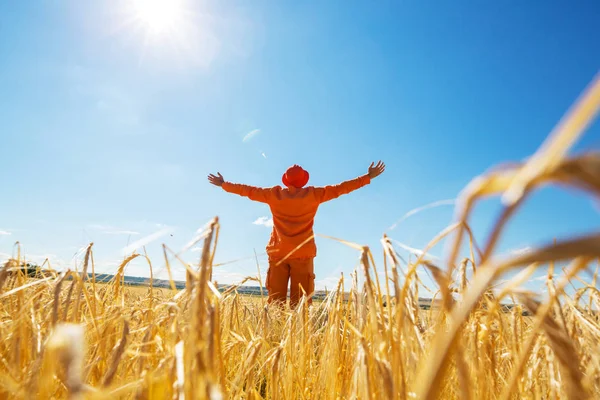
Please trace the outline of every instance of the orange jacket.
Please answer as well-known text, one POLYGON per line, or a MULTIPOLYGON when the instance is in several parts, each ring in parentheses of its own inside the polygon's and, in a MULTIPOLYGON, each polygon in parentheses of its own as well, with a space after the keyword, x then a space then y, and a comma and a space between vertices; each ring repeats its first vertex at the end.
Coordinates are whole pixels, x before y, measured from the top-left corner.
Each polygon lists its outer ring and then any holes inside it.
POLYGON ((319 206, 323 203, 358 189, 370 183, 371 179, 367 174, 358 178, 344 182, 340 184, 322 187, 284 188, 277 186, 270 188, 261 188, 226 182, 221 186, 225 191, 249 198, 251 200, 268 204, 272 212, 274 225, 270 240, 266 248, 270 261, 276 261, 285 258, 294 259, 312 258, 316 256, 316 247, 313 235, 314 219, 319 206))

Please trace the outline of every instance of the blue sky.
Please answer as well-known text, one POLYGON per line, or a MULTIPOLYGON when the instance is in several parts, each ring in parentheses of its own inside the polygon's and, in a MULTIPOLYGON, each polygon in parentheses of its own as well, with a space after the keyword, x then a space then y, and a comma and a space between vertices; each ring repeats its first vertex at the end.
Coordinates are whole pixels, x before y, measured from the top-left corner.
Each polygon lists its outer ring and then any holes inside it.
MULTIPOLYGON (((146 247, 158 272, 162 266, 160 243, 180 250, 212 216, 219 215, 222 225, 217 262, 252 257, 255 248, 260 255, 268 239, 270 228, 252 223, 268 215, 268 208, 227 194, 207 185, 206 174, 219 171, 230 181, 266 186, 277 185, 286 167, 297 162, 310 171, 313 185, 334 183, 363 174, 372 160, 384 159, 388 171, 367 188, 323 206, 317 218, 316 232, 371 246, 380 255, 380 236, 407 211, 428 203, 454 198, 471 179, 499 162, 522 159, 532 154, 600 67, 597 36, 600 7, 597 1, 565 2, 507 1, 385 1, 373 2, 173 1, 179 5, 169 26, 170 10, 148 17, 135 1, 4 1, 0 6, 0 126, 3 161, 0 176, 4 189, 0 202, 0 253, 10 254, 17 239, 32 261, 49 257, 55 266, 73 266, 76 251, 93 240, 97 269, 113 273, 126 245, 159 231, 166 233, 146 247)), ((600 217, 595 204, 579 194, 547 189, 534 196, 509 226, 499 249, 507 252, 598 227, 600 217)), ((452 221, 453 207, 446 205, 411 216, 387 234, 410 247, 420 248, 452 221)), ((341 272, 348 276, 359 258, 355 250, 325 239, 318 239, 317 286, 334 286, 341 272)), ((480 241, 484 240, 499 203, 490 199, 479 206, 471 222, 480 241)), ((215 278, 230 283, 256 273, 255 261, 248 259, 219 268, 215 278)), ((597 122, 577 145, 578 150, 599 146, 600 128, 597 122)), ((132 265, 128 274, 148 274, 146 265, 132 265)), ((194 261, 200 255, 190 251, 183 258, 194 261)), ((261 267, 266 270, 265 256, 260 256, 261 267)))

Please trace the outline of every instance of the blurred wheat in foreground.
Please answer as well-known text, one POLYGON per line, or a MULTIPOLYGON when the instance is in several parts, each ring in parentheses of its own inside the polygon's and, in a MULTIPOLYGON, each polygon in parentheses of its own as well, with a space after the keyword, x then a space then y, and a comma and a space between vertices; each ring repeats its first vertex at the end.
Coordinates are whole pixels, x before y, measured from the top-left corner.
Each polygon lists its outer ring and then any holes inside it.
POLYGON ((341 279, 336 290, 310 308, 304 299, 295 311, 266 307, 265 298, 240 297, 234 288, 220 293, 211 281, 218 222, 214 220, 200 240, 205 240, 200 264, 188 268, 188 287, 181 292, 124 287, 122 280, 126 265, 141 254, 133 254, 124 260, 110 284, 95 283, 92 244, 87 248, 81 272, 48 273, 33 279, 22 273, 19 254, 0 269, 0 398, 139 399, 454 399, 577 399, 600 398, 600 293, 596 285, 597 272, 589 268, 600 259, 600 233, 557 241, 521 255, 499 260, 492 256, 506 223, 531 192, 543 185, 556 183, 598 196, 600 192, 600 155, 593 152, 567 158, 568 151, 592 120, 600 105, 600 79, 596 79, 539 149, 526 163, 496 169, 474 180, 463 192, 457 210, 457 221, 431 241, 431 246, 448 236, 454 242, 445 265, 436 265, 423 256, 409 264, 402 264, 387 236, 382 239, 385 263, 377 272, 370 249, 361 247, 361 268, 348 280, 341 279), (505 206, 483 248, 475 243, 468 224, 469 212, 480 197, 501 194, 505 206), (422 267, 436 280, 439 306, 424 311, 418 307, 419 291, 423 286, 417 273, 422 267), (548 266, 547 295, 544 299, 518 288, 541 266, 548 266), (499 276, 511 270, 518 272, 496 291, 499 276), (470 241, 470 257, 458 259, 463 240, 470 241), (569 297, 564 290, 577 280, 579 288, 569 297), (358 273, 364 278, 364 285, 358 286, 358 273), (517 307, 503 307, 507 300, 517 307))

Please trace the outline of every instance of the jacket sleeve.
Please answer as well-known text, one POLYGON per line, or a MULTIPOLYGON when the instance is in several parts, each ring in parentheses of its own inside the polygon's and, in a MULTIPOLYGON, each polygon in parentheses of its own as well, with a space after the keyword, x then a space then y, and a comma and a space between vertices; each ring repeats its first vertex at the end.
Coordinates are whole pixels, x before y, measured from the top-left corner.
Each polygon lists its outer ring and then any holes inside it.
POLYGON ((315 195, 318 202, 323 203, 339 197, 346 194, 350 193, 367 185, 370 184, 371 179, 368 175, 364 175, 355 179, 343 182, 339 184, 335 185, 325 186, 326 187, 315 188, 315 195))
POLYGON ((249 198, 250 200, 264 203, 268 203, 273 197, 273 188, 262 188, 239 184, 224 182, 222 188, 227 192, 241 196, 249 198))

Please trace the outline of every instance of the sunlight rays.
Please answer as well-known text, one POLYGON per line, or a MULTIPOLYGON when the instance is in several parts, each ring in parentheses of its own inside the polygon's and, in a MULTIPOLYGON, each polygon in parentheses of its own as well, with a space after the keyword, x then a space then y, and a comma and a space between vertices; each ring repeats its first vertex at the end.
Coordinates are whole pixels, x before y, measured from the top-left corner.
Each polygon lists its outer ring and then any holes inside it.
POLYGON ((138 25, 141 25, 149 34, 158 35, 172 34, 175 30, 179 29, 186 18, 186 4, 181 0, 133 0, 131 3, 131 12, 138 25))

